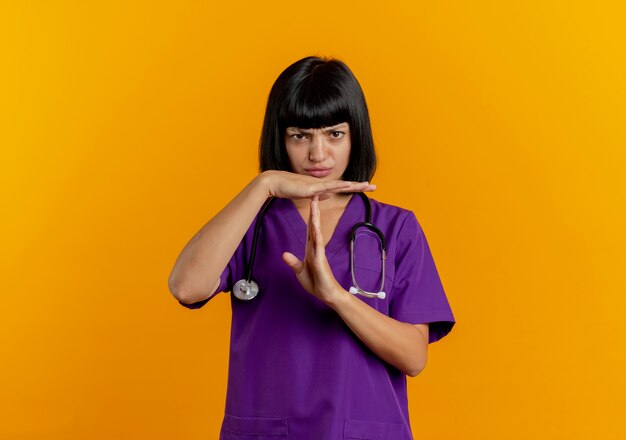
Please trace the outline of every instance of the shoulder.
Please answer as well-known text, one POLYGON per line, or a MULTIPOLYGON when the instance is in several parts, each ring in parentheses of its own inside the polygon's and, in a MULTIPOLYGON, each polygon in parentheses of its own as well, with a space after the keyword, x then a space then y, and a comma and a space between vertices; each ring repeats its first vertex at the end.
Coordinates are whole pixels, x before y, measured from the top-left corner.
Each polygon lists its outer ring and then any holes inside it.
POLYGON ((389 213, 394 213, 398 215, 406 215, 413 212, 411 210, 395 205, 388 203, 383 202, 376 199, 370 196, 369 198, 372 204, 372 207, 376 206, 380 210, 389 213))
POLYGON ((386 239, 388 250, 388 256, 393 257, 398 252, 405 252, 410 249, 415 250, 420 249, 425 238, 423 229, 413 210, 404 207, 382 202, 370 197, 372 208, 372 223, 382 231, 386 239))
POLYGON ((389 229, 399 232, 404 229, 408 229, 412 231, 416 229, 422 230, 415 213, 410 209, 388 203, 382 202, 374 198, 370 198, 372 209, 372 221, 382 223, 389 229))

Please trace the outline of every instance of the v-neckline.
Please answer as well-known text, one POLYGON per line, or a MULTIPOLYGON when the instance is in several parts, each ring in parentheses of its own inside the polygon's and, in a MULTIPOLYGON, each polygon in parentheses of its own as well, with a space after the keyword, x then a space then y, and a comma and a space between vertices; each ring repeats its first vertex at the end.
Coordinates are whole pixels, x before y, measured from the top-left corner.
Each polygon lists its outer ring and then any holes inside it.
MULTIPOLYGON (((328 260, 343 246, 348 246, 348 230, 351 221, 354 217, 355 213, 351 206, 359 196, 354 192, 345 207, 336 225, 331 237, 326 246, 326 255, 328 260)), ((307 228, 307 224, 297 208, 293 200, 286 198, 286 203, 289 209, 287 212, 287 219, 292 231, 302 246, 303 254, 306 247, 307 228)))

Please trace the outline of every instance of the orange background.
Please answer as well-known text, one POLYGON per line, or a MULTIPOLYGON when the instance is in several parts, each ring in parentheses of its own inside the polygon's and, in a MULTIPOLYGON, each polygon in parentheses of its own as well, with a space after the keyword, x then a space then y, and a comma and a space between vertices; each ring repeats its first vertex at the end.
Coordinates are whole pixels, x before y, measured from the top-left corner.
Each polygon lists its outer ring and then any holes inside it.
POLYGON ((1 66, 0 163, 3 304, 0 314, 0 439, 217 439, 225 400, 230 313, 229 294, 221 294, 202 310, 185 310, 170 294, 166 283, 176 257, 188 240, 257 173, 257 147, 268 91, 280 71, 308 54, 340 57, 353 69, 367 96, 379 159, 374 198, 414 210, 427 236, 458 324, 446 338, 430 346, 428 367, 409 382, 411 421, 416 439, 624 439, 626 427, 620 420, 626 406, 625 292, 626 120, 626 7, 624 2, 533 2, 518 2, 385 2, 368 6, 360 2, 271 3, 145 2, 4 2, 0 8, 1 66))

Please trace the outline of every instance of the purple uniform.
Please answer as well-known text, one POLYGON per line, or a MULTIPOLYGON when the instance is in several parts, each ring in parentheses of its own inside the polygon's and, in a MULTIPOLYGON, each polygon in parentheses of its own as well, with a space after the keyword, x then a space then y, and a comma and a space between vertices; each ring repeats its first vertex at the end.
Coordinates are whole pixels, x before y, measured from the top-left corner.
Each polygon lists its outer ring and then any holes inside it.
MULTIPOLYGON (((308 227, 291 199, 278 198, 262 218, 252 278, 259 284, 259 294, 250 301, 242 301, 231 295, 232 315, 228 385, 224 417, 220 434, 221 440, 331 440, 354 439, 389 440, 412 439, 408 410, 406 375, 374 354, 351 330, 334 310, 303 289, 292 270, 283 261, 281 255, 286 250, 303 260, 308 227)), ((397 320, 413 324, 429 322, 429 344, 449 334, 455 322, 424 233, 413 212, 370 198, 372 206, 372 223, 384 233, 387 247, 385 299, 356 296, 380 312, 397 320)), ((353 224, 365 221, 366 209, 363 199, 353 194, 326 248, 326 255, 335 278, 348 291, 351 285, 349 235, 353 224)), ((381 274, 380 245, 377 236, 365 228, 359 228, 355 244, 355 278, 362 289, 374 292, 379 291, 381 274)), ((237 281, 245 277, 245 269, 249 258, 257 215, 220 277, 218 292, 229 292, 237 281)), ((190 308, 201 308, 209 300, 203 301, 183 306, 190 308)))

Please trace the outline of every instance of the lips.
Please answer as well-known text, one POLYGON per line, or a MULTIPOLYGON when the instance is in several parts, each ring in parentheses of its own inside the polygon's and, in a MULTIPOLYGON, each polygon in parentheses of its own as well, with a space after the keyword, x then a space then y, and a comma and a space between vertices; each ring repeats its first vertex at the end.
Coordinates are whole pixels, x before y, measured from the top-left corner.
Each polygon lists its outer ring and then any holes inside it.
POLYGON ((332 172, 332 168, 313 168, 309 169, 306 169, 307 173, 315 177, 324 177, 328 175, 332 172))

